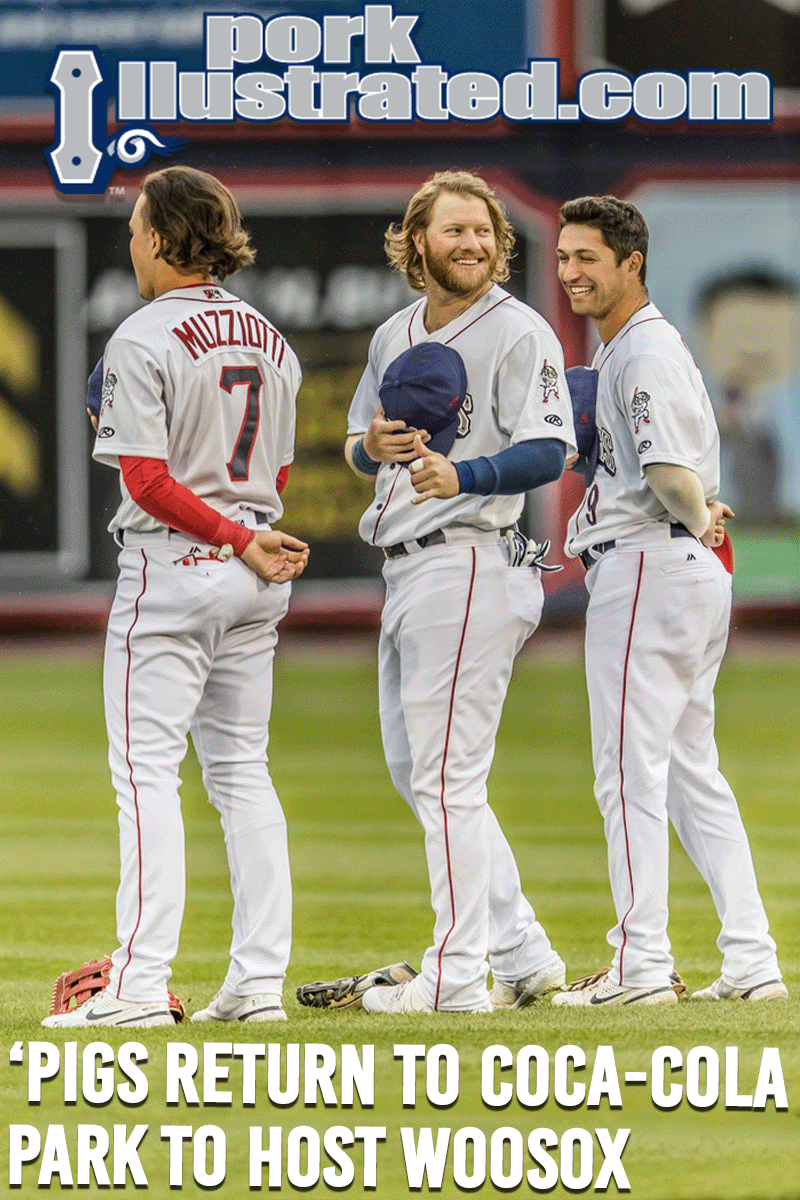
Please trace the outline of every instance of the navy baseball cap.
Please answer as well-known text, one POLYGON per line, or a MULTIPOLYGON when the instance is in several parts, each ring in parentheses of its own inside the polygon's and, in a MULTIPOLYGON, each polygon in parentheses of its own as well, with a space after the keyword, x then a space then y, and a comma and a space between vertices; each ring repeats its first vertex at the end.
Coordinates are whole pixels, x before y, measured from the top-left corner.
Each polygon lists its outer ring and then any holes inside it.
POLYGON ((598 374, 596 370, 582 366, 575 366, 565 371, 572 407, 577 447, 579 458, 572 469, 582 474, 587 488, 591 482, 597 467, 599 455, 599 439, 596 426, 596 399, 598 374))
POLYGON ((102 391, 104 372, 104 368, 103 357, 101 357, 92 372, 88 380, 86 406, 94 417, 98 417, 102 406, 102 391))
POLYGON ((467 377, 464 363, 459 353, 451 347, 437 342, 422 342, 401 353, 386 369, 379 391, 382 408, 388 420, 404 420, 408 427, 427 431, 432 436, 426 447, 434 452, 447 455, 456 441, 459 413, 467 392, 467 377))

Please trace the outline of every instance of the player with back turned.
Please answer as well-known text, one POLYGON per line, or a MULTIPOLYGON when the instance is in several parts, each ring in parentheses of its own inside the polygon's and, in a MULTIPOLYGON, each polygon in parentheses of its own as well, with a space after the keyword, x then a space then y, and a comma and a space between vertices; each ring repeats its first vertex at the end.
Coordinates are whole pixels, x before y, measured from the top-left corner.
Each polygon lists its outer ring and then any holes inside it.
POLYGON ((291 894, 285 819, 268 771, 266 753, 276 627, 289 605, 289 582, 303 571, 309 551, 305 543, 271 528, 284 512, 280 496, 292 457, 300 365, 285 340, 263 316, 217 284, 255 258, 234 198, 215 177, 186 167, 171 167, 145 177, 130 222, 130 251, 140 293, 149 303, 122 323, 105 348, 103 395, 93 457, 120 470, 121 503, 110 525, 120 549, 118 585, 109 620, 104 667, 104 692, 110 763, 119 811, 121 871, 117 902, 117 939, 108 988, 76 1009, 44 1020, 49 1027, 170 1025, 167 984, 177 948, 185 897, 184 836, 179 797, 179 769, 192 735, 209 798, 221 816, 230 867, 234 907, 230 965, 221 991, 193 1020, 283 1020, 282 989, 290 950, 291 894))
POLYGON ((514 526, 526 491, 558 478, 575 442, 560 345, 546 321, 499 285, 507 276, 514 236, 501 205, 482 178, 453 170, 434 175, 410 200, 403 222, 386 233, 387 256, 423 297, 379 327, 349 413, 346 458, 356 473, 375 482, 375 498, 359 522, 362 539, 383 551, 386 593, 379 652, 380 719, 386 759, 394 784, 423 825, 435 919, 434 935, 418 977, 392 986, 370 986, 363 992, 363 1008, 378 1012, 488 1011, 487 953, 494 975, 493 1005, 519 1008, 562 984, 565 968, 523 894, 513 853, 487 800, 487 780, 501 713, 516 654, 538 625, 543 597, 539 568, 514 526), (456 415, 442 453, 434 449, 440 434, 424 424, 425 395, 435 393, 456 415), (403 410, 403 394, 417 403, 413 422, 403 410))
POLYGON ((732 510, 719 500, 719 440, 712 409, 699 371, 681 337, 649 300, 645 282, 649 230, 640 212, 631 204, 608 196, 570 200, 561 207, 557 273, 576 313, 592 318, 602 341, 592 362, 596 373, 597 466, 580 507, 570 521, 565 551, 584 563, 589 594, 586 633, 586 667, 597 800, 605 824, 610 878, 617 922, 607 937, 614 950, 612 968, 554 995, 555 1005, 674 1003, 672 949, 667 935, 669 821, 710 889, 721 923, 722 974, 714 983, 694 993, 691 999, 760 1001, 787 997, 734 794, 719 770, 714 733, 714 688, 727 640, 731 603, 732 553, 724 525, 732 510))

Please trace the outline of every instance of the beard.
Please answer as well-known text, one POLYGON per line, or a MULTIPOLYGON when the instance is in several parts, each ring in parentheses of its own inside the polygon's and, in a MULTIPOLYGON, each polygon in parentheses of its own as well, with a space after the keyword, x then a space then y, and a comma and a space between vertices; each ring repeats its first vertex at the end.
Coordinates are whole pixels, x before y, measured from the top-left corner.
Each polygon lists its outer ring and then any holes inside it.
POLYGON ((480 262, 478 268, 465 270, 452 262, 449 257, 432 252, 426 236, 425 241, 424 265, 432 279, 442 288, 455 295, 466 296, 483 289, 493 276, 497 260, 496 252, 480 262))

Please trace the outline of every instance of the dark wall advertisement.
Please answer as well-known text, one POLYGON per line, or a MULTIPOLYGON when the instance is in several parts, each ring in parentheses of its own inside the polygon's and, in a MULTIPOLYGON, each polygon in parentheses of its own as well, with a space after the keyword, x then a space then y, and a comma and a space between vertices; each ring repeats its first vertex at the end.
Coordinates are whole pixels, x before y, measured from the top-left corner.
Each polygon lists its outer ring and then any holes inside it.
POLYGON ((21 217, 0 219, 0 572, 38 577, 71 577, 86 571, 88 560, 87 464, 81 457, 84 433, 68 412, 68 398, 84 387, 85 348, 71 324, 72 315, 80 312, 84 302, 84 230, 78 222, 21 217))

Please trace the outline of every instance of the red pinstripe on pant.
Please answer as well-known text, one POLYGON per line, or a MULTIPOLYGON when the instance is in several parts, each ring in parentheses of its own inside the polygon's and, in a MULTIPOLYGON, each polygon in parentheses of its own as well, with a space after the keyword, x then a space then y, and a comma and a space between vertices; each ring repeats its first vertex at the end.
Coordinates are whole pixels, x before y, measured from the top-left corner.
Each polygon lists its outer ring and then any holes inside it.
POLYGON ((644 554, 640 553, 638 570, 629 628, 623 672, 619 742, 619 763, 620 795, 628 872, 631 895, 631 904, 620 923, 623 936, 619 959, 619 986, 623 986, 623 976, 624 954, 627 941, 626 920, 633 908, 635 901, 634 887, 627 822, 623 757, 628 668, 644 563, 644 554))
POLYGON ((443 940, 438 955, 438 977, 433 1008, 438 1009, 439 999, 442 980, 442 958, 447 943, 456 923, 455 900, 453 886, 447 811, 445 800, 445 775, 457 684, 472 599, 477 561, 476 550, 472 546, 471 553, 471 569, 466 608, 456 660, 450 698, 440 778, 440 803, 442 811, 445 847, 451 908, 452 923, 443 940))
POLYGON ((142 562, 142 587, 135 603, 133 620, 126 636, 127 664, 126 668, 125 699, 126 759, 133 796, 136 819, 138 863, 138 910, 136 923, 129 939, 127 948, 128 958, 120 971, 117 989, 117 998, 121 998, 122 982, 125 971, 131 960, 133 942, 141 921, 143 904, 142 885, 142 852, 140 818, 137 789, 133 776, 133 768, 130 756, 130 707, 131 641, 133 631, 139 619, 139 606, 147 588, 147 573, 148 561, 145 552, 141 550, 142 562))

